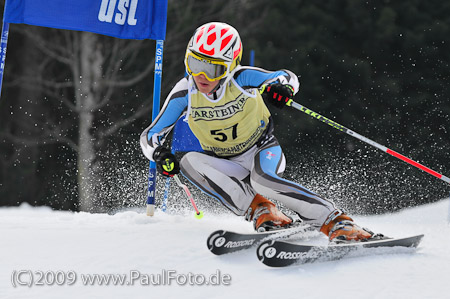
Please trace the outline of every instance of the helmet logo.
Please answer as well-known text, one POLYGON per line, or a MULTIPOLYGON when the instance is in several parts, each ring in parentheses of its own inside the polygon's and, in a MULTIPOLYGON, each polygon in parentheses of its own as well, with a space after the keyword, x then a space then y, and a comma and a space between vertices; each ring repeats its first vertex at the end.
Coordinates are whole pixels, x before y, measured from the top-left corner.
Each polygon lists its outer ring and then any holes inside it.
POLYGON ((231 60, 232 58, 233 60, 232 53, 232 47, 231 47, 222 55, 225 57, 231 60))

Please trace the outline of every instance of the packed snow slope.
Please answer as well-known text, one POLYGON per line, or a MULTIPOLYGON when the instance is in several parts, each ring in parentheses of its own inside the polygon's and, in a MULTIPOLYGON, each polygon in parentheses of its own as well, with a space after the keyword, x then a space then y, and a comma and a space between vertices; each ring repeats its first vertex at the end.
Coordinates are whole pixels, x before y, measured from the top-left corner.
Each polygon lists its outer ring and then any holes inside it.
MULTIPOLYGON (((202 220, 195 219, 192 213, 185 215, 169 215, 158 211, 154 217, 147 217, 143 211, 126 211, 111 215, 52 211, 48 208, 35 208, 25 205, 15 208, 0 208, 0 298, 209 298, 328 298, 332 297, 361 298, 450 298, 450 227, 448 221, 449 203, 448 199, 436 203, 381 216, 355 217, 359 224, 394 237, 407 236, 422 233, 426 236, 417 250, 401 250, 396 248, 370 255, 362 254, 351 256, 339 261, 324 262, 279 269, 266 267, 256 259, 255 249, 223 256, 215 256, 208 251, 206 244, 207 237, 213 230, 226 229, 243 232, 251 232, 251 225, 241 218, 230 215, 215 215, 206 213, 202 220), (112 274, 123 275, 127 279, 121 286, 110 282, 106 285, 96 282, 89 284, 85 280, 93 274, 112 274), (221 285, 204 285, 209 278, 215 284, 222 278, 221 285), (165 274, 171 281, 156 281, 165 274), (131 274, 134 280, 130 282, 131 274)), ((317 234, 312 237, 304 238, 302 242, 325 242, 324 238, 317 234)))

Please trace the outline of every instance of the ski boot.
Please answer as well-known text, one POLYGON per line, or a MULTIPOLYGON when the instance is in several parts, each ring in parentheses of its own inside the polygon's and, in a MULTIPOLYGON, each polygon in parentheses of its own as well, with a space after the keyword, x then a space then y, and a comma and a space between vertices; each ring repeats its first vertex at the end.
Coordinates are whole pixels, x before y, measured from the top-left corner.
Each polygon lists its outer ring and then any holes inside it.
MULTIPOLYGON (((330 243, 338 244, 339 243, 364 242, 373 239, 374 233, 369 230, 360 227, 353 222, 353 219, 348 216, 341 211, 337 210, 330 215, 322 226, 320 231, 329 237, 330 243)), ((378 237, 382 237, 382 235, 376 235, 378 239, 378 237)))
POLYGON ((293 223, 292 219, 277 209, 275 204, 270 201, 264 197, 258 194, 257 193, 246 213, 245 218, 248 221, 252 221, 255 231, 261 232, 280 229, 287 228, 293 223))

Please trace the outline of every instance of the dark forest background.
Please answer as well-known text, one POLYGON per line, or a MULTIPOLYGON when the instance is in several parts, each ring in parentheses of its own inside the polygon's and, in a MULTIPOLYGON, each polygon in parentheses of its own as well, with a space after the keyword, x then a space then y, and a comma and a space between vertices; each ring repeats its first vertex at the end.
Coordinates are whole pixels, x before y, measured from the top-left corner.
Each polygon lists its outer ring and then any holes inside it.
MULTIPOLYGON (((249 64, 250 49, 255 51, 255 65, 270 70, 289 68, 299 76, 301 87, 295 101, 377 142, 401 153, 443 174, 450 174, 449 160, 450 156, 450 2, 434 0, 386 1, 363 1, 351 0, 331 1, 293 0, 223 1, 169 0, 167 38, 165 42, 162 95, 163 99, 184 73, 183 57, 187 43, 195 28, 208 21, 222 21, 233 25, 240 33, 244 47, 243 65, 249 64)), ((148 162, 140 152, 139 135, 150 124, 152 96, 155 41, 122 40, 93 34, 11 24, 3 88, 0 103, 0 205, 12 206, 27 202, 33 205, 46 205, 57 209, 86 210, 94 212, 107 212, 123 207, 141 207, 145 206, 148 162), (80 197, 88 188, 91 205, 80 205, 80 197), (88 176, 82 173, 86 167, 96 175, 88 176), (89 150, 84 150, 83 142, 92 145, 89 150)), ((331 199, 353 213, 382 213, 441 199, 449 194, 448 184, 295 110, 278 111, 271 108, 275 121, 275 131, 288 159, 286 176, 331 199)))

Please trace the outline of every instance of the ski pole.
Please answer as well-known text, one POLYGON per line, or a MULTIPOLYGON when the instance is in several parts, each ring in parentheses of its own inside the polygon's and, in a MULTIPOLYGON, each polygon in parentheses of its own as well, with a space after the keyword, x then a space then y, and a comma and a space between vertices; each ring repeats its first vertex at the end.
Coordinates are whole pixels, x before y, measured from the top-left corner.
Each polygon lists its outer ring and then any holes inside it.
POLYGON ((187 186, 181 183, 180 179, 179 179, 178 175, 175 174, 173 177, 175 180, 178 186, 182 188, 190 201, 195 211, 196 215, 195 217, 200 220, 203 216, 203 212, 198 210, 192 195, 189 190, 187 186))
POLYGON ((450 178, 443 175, 425 166, 406 157, 401 154, 390 149, 378 143, 355 132, 309 109, 300 104, 293 101, 289 101, 287 105, 292 107, 307 114, 312 117, 329 125, 338 130, 354 137, 379 149, 401 160, 422 170, 450 184, 450 178))

